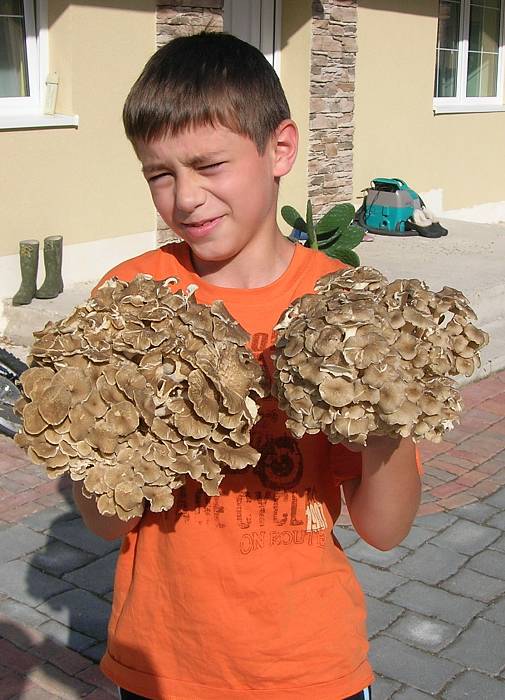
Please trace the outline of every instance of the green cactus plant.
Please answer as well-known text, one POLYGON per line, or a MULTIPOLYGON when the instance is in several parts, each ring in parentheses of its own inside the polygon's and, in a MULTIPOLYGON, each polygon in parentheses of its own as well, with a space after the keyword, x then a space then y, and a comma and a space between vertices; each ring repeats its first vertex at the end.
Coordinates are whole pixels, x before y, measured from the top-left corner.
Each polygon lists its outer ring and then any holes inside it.
POLYGON ((351 266, 356 267, 360 265, 359 255, 353 250, 363 240, 364 232, 359 226, 353 225, 355 210, 354 206, 349 203, 336 204, 314 225, 312 206, 310 198, 307 202, 306 216, 305 220, 293 206, 282 206, 281 213, 283 218, 292 228, 307 233, 307 239, 304 245, 323 252, 330 257, 338 259, 351 266))

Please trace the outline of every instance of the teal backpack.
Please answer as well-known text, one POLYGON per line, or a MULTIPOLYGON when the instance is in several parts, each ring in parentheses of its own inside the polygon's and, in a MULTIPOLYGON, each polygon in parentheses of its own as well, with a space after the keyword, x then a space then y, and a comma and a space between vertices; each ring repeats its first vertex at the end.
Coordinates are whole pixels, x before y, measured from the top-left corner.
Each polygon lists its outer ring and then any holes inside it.
POLYGON ((419 235, 431 238, 437 238, 448 234, 448 230, 442 227, 436 218, 426 207, 420 196, 402 180, 398 178, 375 178, 366 190, 362 206, 356 211, 356 221, 362 228, 373 233, 395 236, 408 236, 419 235))

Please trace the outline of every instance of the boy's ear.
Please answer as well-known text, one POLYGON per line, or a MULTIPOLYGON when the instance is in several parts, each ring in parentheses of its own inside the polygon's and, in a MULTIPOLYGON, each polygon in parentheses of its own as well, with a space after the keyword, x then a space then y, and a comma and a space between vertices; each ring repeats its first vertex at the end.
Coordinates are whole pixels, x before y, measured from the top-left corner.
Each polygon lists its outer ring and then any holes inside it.
POLYGON ((290 119, 286 119, 281 122, 277 128, 272 138, 273 154, 273 176, 278 177, 283 176, 290 172, 296 158, 298 146, 298 130, 294 121, 290 119))

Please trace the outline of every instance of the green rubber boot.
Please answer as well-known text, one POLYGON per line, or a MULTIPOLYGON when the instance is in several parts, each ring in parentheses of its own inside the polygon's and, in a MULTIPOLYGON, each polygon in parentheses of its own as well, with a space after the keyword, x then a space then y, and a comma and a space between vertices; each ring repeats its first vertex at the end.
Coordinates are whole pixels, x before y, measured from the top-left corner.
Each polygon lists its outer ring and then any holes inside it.
POLYGON ((12 299, 12 305, 16 306, 21 305, 29 304, 35 296, 37 276, 39 252, 39 242, 36 240, 24 240, 19 242, 19 248, 21 275, 21 284, 19 289, 12 299))
POLYGON ((62 236, 49 236, 44 239, 44 260, 46 276, 43 285, 35 292, 35 297, 39 299, 50 299, 54 298, 63 291, 63 283, 61 271, 62 267, 62 249, 63 241, 62 236))

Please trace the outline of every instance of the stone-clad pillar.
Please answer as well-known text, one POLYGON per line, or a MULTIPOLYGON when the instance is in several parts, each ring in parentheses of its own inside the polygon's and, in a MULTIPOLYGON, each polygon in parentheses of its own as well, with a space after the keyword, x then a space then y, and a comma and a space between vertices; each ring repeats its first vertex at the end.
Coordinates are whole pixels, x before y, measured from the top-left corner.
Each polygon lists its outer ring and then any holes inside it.
MULTIPOLYGON (((223 0, 169 0, 161 0, 157 6, 156 23, 156 43, 158 48, 164 45, 175 37, 191 35, 206 30, 222 31, 223 25, 223 0)), ((157 241, 159 245, 179 239, 167 226, 158 214, 157 216, 157 241)))
POLYGON ((352 169, 353 123, 356 53, 357 0, 313 0, 311 67, 310 126, 308 171, 309 177, 309 195, 316 211, 328 209, 330 205, 352 199, 352 169))
POLYGON ((208 29, 222 31, 223 23, 223 0, 161 0, 157 7, 156 29, 157 37, 157 47, 161 46, 177 36, 194 34, 208 29))

